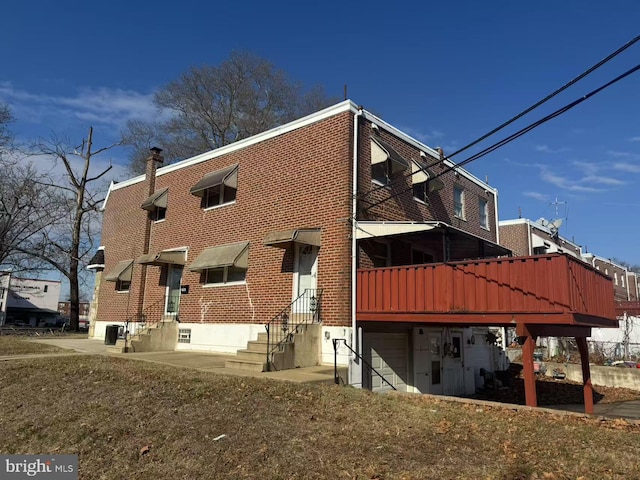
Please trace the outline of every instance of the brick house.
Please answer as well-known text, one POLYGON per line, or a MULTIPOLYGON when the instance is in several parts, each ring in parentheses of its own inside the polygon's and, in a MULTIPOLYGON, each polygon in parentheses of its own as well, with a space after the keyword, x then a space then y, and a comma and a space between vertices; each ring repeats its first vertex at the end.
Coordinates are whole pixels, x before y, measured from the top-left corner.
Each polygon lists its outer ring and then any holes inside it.
MULTIPOLYGON (((497 190, 452 163, 441 152, 427 146, 347 100, 306 117, 239 142, 164 167, 158 148, 149 157, 146 174, 112 185, 105 200, 102 241, 103 255, 95 268, 100 274, 94 335, 103 339, 108 324, 118 324, 134 335, 130 346, 144 349, 151 344, 135 337, 140 328, 144 336, 150 325, 162 324, 158 345, 171 350, 199 349, 239 354, 240 361, 265 367, 261 346, 283 336, 290 341, 301 318, 314 324, 313 333, 280 350, 293 354, 293 361, 275 366, 332 363, 336 346, 338 363, 349 365, 349 383, 379 390, 390 388, 427 393, 472 393, 478 385, 480 367, 495 371, 499 354, 486 335, 489 318, 507 321, 505 316, 450 320, 409 318, 431 307, 422 305, 420 312, 393 311, 393 292, 390 305, 382 298, 387 290, 372 287, 373 278, 405 278, 407 265, 412 269, 402 291, 409 291, 421 275, 449 275, 455 270, 475 268, 497 274, 511 267, 509 262, 488 265, 489 259, 511 255, 500 243, 497 225, 497 190)), ((559 265, 563 258, 549 257, 549 264, 559 265)), ((564 308, 562 318, 572 322, 564 308)), ((439 300, 455 291, 451 287, 439 300)))

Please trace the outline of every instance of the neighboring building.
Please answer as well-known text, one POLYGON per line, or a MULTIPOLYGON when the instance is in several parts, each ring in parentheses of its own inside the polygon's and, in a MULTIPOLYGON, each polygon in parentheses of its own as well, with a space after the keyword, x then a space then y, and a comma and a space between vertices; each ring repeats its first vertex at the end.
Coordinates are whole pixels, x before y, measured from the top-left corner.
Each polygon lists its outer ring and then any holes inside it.
POLYGON ((551 222, 542 218, 534 222, 528 219, 523 218, 499 221, 500 243, 511 250, 515 256, 519 256, 538 255, 552 253, 565 253, 580 259, 582 254, 582 250, 581 246, 559 235, 558 231, 559 225, 559 221, 551 222))
MULTIPOLYGON (((111 186, 104 207, 102 260, 95 262, 101 274, 94 336, 104 338, 108 324, 120 324, 131 333, 162 321, 157 348, 182 350, 193 349, 243 353, 238 357, 264 360, 257 350, 265 341, 265 324, 272 321, 269 342, 284 330, 287 341, 294 337, 292 325, 307 315, 321 322, 317 333, 292 351, 318 351, 312 362, 334 363, 334 340, 344 340, 338 351, 338 362, 349 365, 349 383, 379 390, 389 388, 426 393, 471 394, 481 382, 480 369, 496 370, 501 356, 488 335, 488 325, 513 325, 522 309, 520 279, 493 281, 493 274, 536 268, 527 260, 505 260, 512 252, 500 245, 497 224, 497 190, 452 163, 441 152, 428 147, 347 100, 309 116, 219 149, 164 167, 157 148, 148 159, 146 174, 111 186), (385 379, 373 374, 344 344, 359 352, 385 379), (373 286, 374 279, 392 283, 373 286)), ((553 312, 532 315, 528 308, 517 319, 527 339, 533 337, 529 329, 549 321, 573 326, 577 335, 584 335, 592 319, 609 316, 608 305, 599 308, 597 296, 581 308, 586 316, 576 319, 573 306, 554 302, 553 312)), ((568 269, 563 256, 549 256, 545 272, 568 269)), ((131 342, 136 348, 148 348, 152 343, 140 338, 131 342)), ((595 293, 609 282, 597 277, 595 293)), ((567 277, 562 292, 575 281, 567 277)))
MULTIPOLYGON (((565 253, 581 260, 612 280, 613 290, 612 295, 617 306, 617 316, 620 323, 619 328, 593 328, 590 343, 591 349, 601 351, 606 357, 619 358, 640 353, 640 319, 636 315, 639 297, 637 275, 621 265, 592 253, 585 253, 579 245, 559 235, 557 225, 544 219, 533 222, 527 219, 513 219, 499 222, 501 244, 512 250, 515 255, 540 255, 555 252, 565 253)), ((550 357, 558 352, 559 344, 553 339, 549 339, 548 344, 550 357)))
MULTIPOLYGON (((80 302, 79 307, 79 328, 85 329, 89 327, 89 322, 90 302, 80 302)), ((63 320, 68 324, 70 319, 71 301, 62 301, 58 303, 58 312, 62 320, 63 320)))
POLYGON ((59 281, 22 278, 17 277, 9 272, 0 272, 0 324, 9 325, 19 325, 38 326, 48 324, 54 325, 58 316, 57 306, 61 285, 59 281))

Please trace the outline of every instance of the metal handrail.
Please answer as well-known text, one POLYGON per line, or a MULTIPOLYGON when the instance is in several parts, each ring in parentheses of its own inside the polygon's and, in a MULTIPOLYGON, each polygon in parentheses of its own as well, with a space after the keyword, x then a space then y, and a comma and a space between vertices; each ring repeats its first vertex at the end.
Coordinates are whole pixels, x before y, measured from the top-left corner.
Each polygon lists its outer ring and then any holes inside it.
POLYGON ((139 314, 137 313, 127 318, 125 322, 124 337, 125 351, 128 350, 129 344, 135 337, 139 338, 142 334, 147 332, 158 324, 162 322, 165 312, 165 307, 174 297, 178 297, 178 301, 173 300, 174 305, 171 310, 170 314, 175 314, 177 319, 179 308, 179 296, 173 295, 169 296, 165 295, 162 298, 148 306, 139 314), (134 333, 129 332, 129 323, 144 323, 144 327, 139 329, 134 333))
POLYGON ((303 293, 273 317, 265 326, 267 334, 267 371, 271 371, 274 367, 273 362, 273 355, 275 352, 282 351, 285 343, 291 342, 295 333, 298 333, 301 326, 320 322, 321 309, 322 289, 305 289, 303 293))
POLYGON ((368 362, 358 353, 354 350, 347 344, 346 339, 339 338, 337 339, 333 339, 334 355, 334 382, 339 385, 340 383, 340 378, 338 373, 337 362, 337 358, 338 342, 344 342, 345 347, 353 353, 356 357, 362 361, 364 365, 377 375, 387 384, 395 391, 397 391, 396 387, 393 385, 368 362))

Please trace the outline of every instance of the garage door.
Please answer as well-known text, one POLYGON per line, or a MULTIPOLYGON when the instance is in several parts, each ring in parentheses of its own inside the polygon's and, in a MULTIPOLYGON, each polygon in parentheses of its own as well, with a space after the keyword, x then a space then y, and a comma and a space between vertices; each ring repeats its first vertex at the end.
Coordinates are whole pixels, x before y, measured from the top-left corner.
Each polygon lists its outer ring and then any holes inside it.
MULTIPOLYGON (((407 345, 408 338, 406 333, 365 333, 363 338, 365 357, 372 366, 378 372, 399 391, 407 391, 408 368, 407 345)), ((363 377, 368 381, 366 386, 370 389, 377 392, 390 391, 393 389, 377 375, 372 372, 363 372, 363 377)))

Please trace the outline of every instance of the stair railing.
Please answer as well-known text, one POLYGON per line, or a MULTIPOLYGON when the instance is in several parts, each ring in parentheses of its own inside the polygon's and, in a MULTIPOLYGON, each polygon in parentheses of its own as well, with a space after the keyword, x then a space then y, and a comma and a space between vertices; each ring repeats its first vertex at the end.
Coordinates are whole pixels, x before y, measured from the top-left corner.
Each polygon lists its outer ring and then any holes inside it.
POLYGON ((163 321, 165 313, 173 315, 177 318, 179 307, 179 295, 165 295, 160 299, 144 308, 142 313, 137 313, 127 318, 125 322, 124 333, 125 351, 128 351, 131 341, 139 337, 163 321), (135 325, 136 329, 133 333, 130 330, 130 326, 135 325))
POLYGON ((380 377, 383 382, 390 386, 393 390, 397 390, 395 386, 392 384, 379 372, 368 362, 358 353, 348 345, 346 339, 339 338, 333 339, 334 355, 334 382, 339 385, 340 383, 340 378, 338 372, 337 355, 339 342, 343 342, 345 347, 349 350, 373 373, 380 377))
POLYGON ((285 343, 292 341, 294 334, 299 333, 303 326, 321 322, 321 309, 322 289, 305 289, 304 292, 286 307, 276 314, 265 326, 267 334, 267 371, 271 371, 275 368, 273 361, 274 353, 283 351, 285 343))

